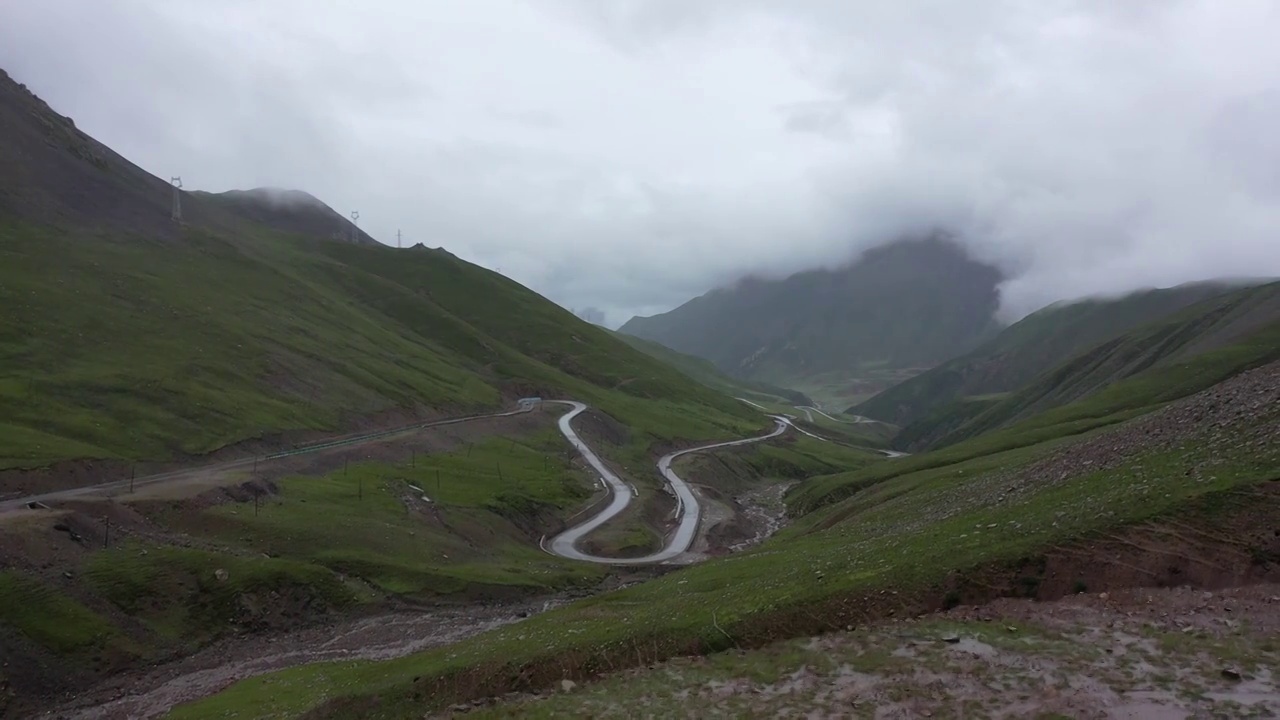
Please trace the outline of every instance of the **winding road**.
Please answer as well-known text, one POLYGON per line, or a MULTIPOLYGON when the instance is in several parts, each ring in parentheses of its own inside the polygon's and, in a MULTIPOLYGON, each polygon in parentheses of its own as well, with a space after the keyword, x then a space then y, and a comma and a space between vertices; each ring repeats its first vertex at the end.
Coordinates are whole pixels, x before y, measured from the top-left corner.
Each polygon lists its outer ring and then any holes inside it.
POLYGON ((604 481, 611 494, 610 503, 595 516, 560 533, 547 544, 548 551, 563 558, 605 564, 624 565, 655 564, 669 562, 687 552, 695 537, 701 513, 701 507, 697 497, 688 484, 671 469, 671 463, 680 456, 718 448, 760 442, 783 434, 791 423, 775 415, 776 427, 772 432, 756 437, 705 445, 669 453, 658 460, 657 468, 676 496, 679 523, 662 550, 646 556, 630 558, 605 557, 584 553, 577 548, 578 543, 587 535, 615 517, 627 507, 635 496, 632 487, 618 477, 578 435, 572 426, 572 420, 587 409, 586 404, 575 401, 547 401, 570 406, 571 410, 559 419, 558 424, 561 432, 604 481))
MULTIPOLYGON (((828 438, 821 436, 809 431, 795 423, 796 417, 788 415, 773 415, 769 409, 748 399, 738 397, 737 400, 757 408, 779 421, 785 423, 806 436, 825 442, 836 442, 828 438)), ((796 408, 804 411, 810 422, 813 422, 811 411, 815 411, 832 420, 852 424, 856 424, 864 422, 881 422, 859 416, 853 421, 839 420, 830 416, 815 406, 797 406, 796 408)), ((905 457, 910 454, 889 449, 872 448, 849 445, 845 443, 836 443, 843 445, 881 454, 890 459, 905 457)))
MULTIPOLYGON (((612 565, 635 565, 669 563, 687 552, 694 542, 701 517, 701 505, 693 490, 670 466, 680 456, 721 448, 760 442, 782 435, 789 428, 819 440, 829 441, 796 424, 794 416, 774 414, 756 403, 741 399, 767 413, 777 423, 771 432, 755 437, 707 444, 670 453, 658 459, 657 468, 676 498, 678 524, 661 550, 646 556, 627 558, 597 556, 582 551, 577 547, 585 537, 623 512, 637 495, 635 489, 616 475, 574 430, 571 421, 589 408, 585 403, 569 400, 549 400, 544 402, 565 405, 571 409, 557 420, 560 431, 600 477, 610 494, 609 503, 598 513, 552 538, 544 547, 549 553, 569 559, 612 565)), ((341 438, 269 454, 155 474, 130 480, 125 479, 0 501, 0 513, 42 505, 47 502, 86 496, 109 496, 131 492, 136 488, 180 480, 194 474, 253 466, 257 462, 383 439, 401 433, 488 418, 505 417, 532 411, 538 402, 532 399, 521 402, 516 410, 445 419, 341 438)), ((892 456, 901 455, 890 451, 879 451, 892 456)))

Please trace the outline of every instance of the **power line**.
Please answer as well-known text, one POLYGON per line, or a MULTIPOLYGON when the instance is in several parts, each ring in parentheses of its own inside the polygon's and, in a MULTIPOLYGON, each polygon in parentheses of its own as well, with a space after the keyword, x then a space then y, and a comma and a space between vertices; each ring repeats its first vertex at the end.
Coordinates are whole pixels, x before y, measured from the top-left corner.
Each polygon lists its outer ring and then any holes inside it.
POLYGON ((180 177, 171 177, 170 181, 173 188, 172 212, 171 216, 173 221, 178 223, 182 223, 182 217, 180 201, 180 193, 182 186, 182 182, 180 177))

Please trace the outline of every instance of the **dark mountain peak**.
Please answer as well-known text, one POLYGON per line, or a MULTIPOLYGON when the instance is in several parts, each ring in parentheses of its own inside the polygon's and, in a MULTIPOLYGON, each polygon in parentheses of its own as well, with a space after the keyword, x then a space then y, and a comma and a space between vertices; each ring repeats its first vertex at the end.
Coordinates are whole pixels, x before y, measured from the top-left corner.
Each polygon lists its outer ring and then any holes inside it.
POLYGON ((193 192, 192 195, 206 199, 238 216, 283 232, 364 244, 375 244, 376 240, 358 228, 347 218, 314 196, 304 191, 271 187, 260 187, 247 190, 233 190, 220 193, 193 192))
POLYGON ((327 205, 314 196, 304 191, 272 187, 259 187, 248 190, 232 190, 220 194, 226 197, 249 200, 254 200, 276 207, 316 206, 327 207, 327 205))
POLYGON ((695 299, 667 313, 646 318, 632 318, 620 330, 711 361, 726 372, 781 384, 832 371, 856 378, 864 367, 907 368, 931 366, 969 350, 998 331, 994 318, 1002 275, 997 269, 971 259, 962 247, 940 233, 877 246, 839 268, 807 270, 779 279, 751 276, 695 299))
MULTIPOLYGON (((42 224, 51 223, 67 228, 108 228, 136 235, 176 242, 185 236, 184 225, 236 236, 252 225, 316 237, 350 240, 353 236, 351 222, 305 191, 262 188, 216 194, 184 191, 181 195, 182 224, 173 221, 173 189, 169 181, 145 171, 78 128, 72 119, 61 114, 4 71, 0 69, 0 215, 42 224)), ((354 242, 369 244, 377 241, 357 230, 354 242)))
MULTIPOLYGON (((1059 301, 1029 314, 971 352, 914 377, 849 409, 852 414, 864 415, 905 426, 924 423, 912 432, 922 435, 919 427, 931 427, 924 421, 934 413, 960 409, 976 411, 996 396, 1017 390, 1070 357, 1140 327, 1254 283, 1218 279, 1192 282, 1168 288, 1148 288, 1113 296, 1059 301)), ((959 414, 947 417, 958 422, 959 414)))

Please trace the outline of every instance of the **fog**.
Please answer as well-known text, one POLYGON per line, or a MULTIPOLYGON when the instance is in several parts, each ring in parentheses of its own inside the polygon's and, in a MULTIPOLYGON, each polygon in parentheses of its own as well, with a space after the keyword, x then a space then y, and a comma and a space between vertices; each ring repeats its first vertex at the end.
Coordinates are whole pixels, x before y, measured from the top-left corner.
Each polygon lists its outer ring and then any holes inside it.
POLYGON ((975 256, 1000 265, 1012 277, 1001 292, 1008 318, 1057 300, 1214 277, 1280 275, 1280 3, 1259 0, 875 2, 730 0, 372 1, 364 2, 141 0, 44 0, 0 5, 0 64, 93 135, 161 177, 181 174, 188 189, 298 188, 326 202, 384 242, 425 243, 499 270, 570 308, 598 307, 615 326, 633 314, 659 312, 746 274, 778 274, 847 262, 861 250, 906 234, 940 228, 954 232, 975 256))

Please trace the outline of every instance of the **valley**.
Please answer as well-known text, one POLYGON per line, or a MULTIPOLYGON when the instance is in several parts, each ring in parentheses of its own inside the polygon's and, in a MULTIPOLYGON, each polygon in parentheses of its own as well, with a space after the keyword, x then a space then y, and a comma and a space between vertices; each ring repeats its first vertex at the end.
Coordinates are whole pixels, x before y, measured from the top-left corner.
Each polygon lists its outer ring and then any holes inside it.
POLYGON ((182 3, 52 10, 36 3, 0 11, 0 136, 0 720, 396 720, 429 717, 639 717, 1091 718, 1272 717, 1280 707, 1280 322, 1280 222, 1267 154, 1235 147, 1266 136, 1268 63, 1231 64, 1257 22, 1245 11, 1195 5, 1115 18, 1096 9, 933 13, 950 40, 904 11, 838 7, 496 7, 373 3, 375 11, 249 3, 215 17, 182 3), (54 27, 78 43, 51 63, 41 36, 54 27), (1091 65, 1062 51, 1085 38, 1091 65), (1184 29, 1231 39, 1212 48, 1184 29))

